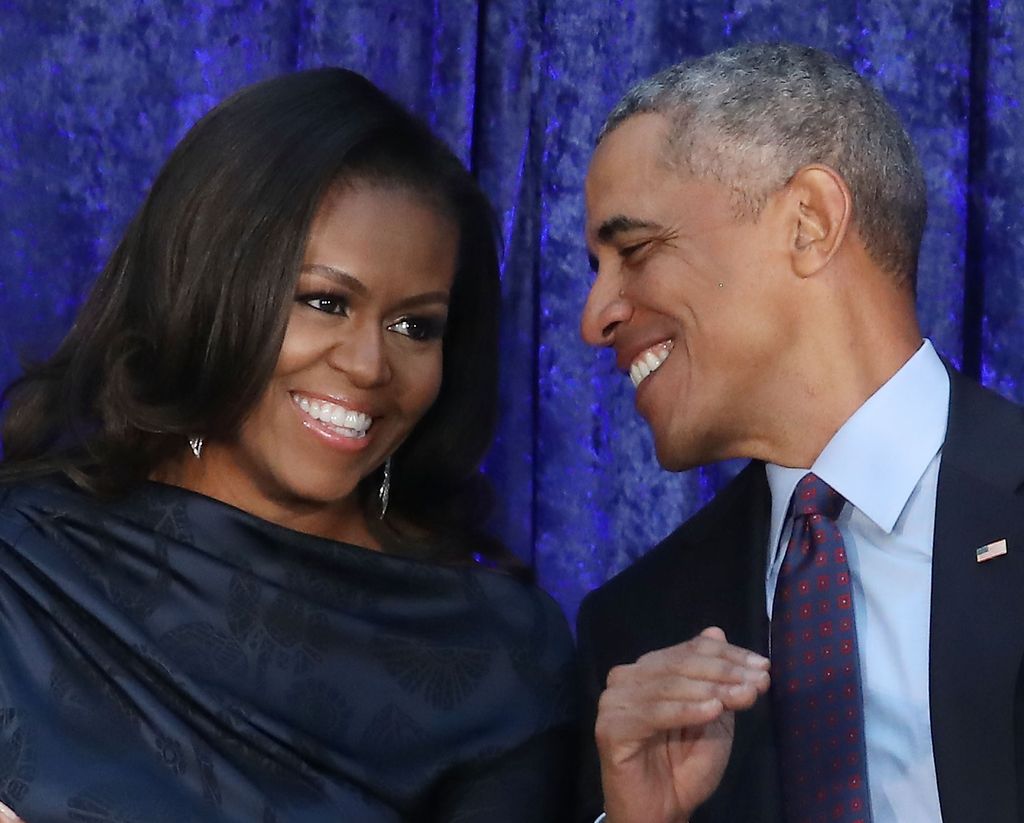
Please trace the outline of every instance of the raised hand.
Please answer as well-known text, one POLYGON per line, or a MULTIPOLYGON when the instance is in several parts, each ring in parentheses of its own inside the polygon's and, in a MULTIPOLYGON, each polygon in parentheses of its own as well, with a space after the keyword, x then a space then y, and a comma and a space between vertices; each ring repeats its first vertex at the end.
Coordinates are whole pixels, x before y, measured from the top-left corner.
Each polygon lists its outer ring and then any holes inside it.
POLYGON ((721 628, 711 627, 682 644, 643 655, 634 664, 615 667, 609 672, 606 689, 599 700, 595 733, 600 759, 607 823, 685 823, 696 808, 708 798, 720 782, 732 747, 735 711, 749 708, 769 687, 768 658, 728 643, 721 628))

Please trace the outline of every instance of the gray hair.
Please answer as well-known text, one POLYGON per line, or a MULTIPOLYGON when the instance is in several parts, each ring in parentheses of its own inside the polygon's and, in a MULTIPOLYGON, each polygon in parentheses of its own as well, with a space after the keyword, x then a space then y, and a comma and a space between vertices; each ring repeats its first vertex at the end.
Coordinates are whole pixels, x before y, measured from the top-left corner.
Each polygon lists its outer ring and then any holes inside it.
POLYGON ((598 142, 632 115, 648 112, 663 114, 671 123, 667 157, 696 177, 711 177, 734 190, 740 215, 756 218, 770 194, 782 187, 803 166, 820 162, 842 175, 853 197, 853 218, 871 259, 900 282, 915 285, 918 252, 927 213, 924 173, 909 137, 883 95, 852 70, 821 50, 790 44, 742 45, 670 67, 634 86, 611 111, 599 135, 598 142))

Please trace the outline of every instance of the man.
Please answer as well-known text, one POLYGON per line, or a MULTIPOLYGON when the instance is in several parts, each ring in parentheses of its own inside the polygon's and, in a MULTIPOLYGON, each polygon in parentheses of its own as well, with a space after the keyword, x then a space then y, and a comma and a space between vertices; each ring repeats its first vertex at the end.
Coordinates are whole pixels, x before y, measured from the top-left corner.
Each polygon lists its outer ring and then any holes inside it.
POLYGON ((672 471, 737 456, 753 460, 707 507, 627 570, 587 597, 579 616, 580 653, 597 742, 585 756, 579 820, 591 821, 605 809, 608 823, 650 823, 833 820, 890 823, 1024 820, 1024 691, 1020 679, 1024 650, 1024 420, 1019 409, 946 368, 920 332, 914 314, 915 271, 926 210, 922 172, 909 139, 881 95, 832 57, 807 47, 741 46, 669 69, 630 90, 603 128, 586 180, 587 238, 596 275, 581 324, 587 342, 614 348, 619 368, 636 384, 636 406, 652 429, 659 462, 672 471))

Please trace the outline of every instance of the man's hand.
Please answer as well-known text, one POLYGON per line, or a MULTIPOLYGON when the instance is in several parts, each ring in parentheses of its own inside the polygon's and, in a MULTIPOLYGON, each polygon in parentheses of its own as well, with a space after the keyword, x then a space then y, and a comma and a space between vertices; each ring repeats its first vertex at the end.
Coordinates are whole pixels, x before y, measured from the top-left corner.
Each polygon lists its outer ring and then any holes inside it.
POLYGON ((721 781, 733 741, 735 711, 749 708, 769 687, 769 659, 728 643, 722 629, 710 626, 694 638, 676 646, 642 655, 634 664, 615 667, 609 672, 606 689, 599 700, 595 733, 601 764, 602 782, 608 823, 685 823, 696 808, 708 798, 721 781))

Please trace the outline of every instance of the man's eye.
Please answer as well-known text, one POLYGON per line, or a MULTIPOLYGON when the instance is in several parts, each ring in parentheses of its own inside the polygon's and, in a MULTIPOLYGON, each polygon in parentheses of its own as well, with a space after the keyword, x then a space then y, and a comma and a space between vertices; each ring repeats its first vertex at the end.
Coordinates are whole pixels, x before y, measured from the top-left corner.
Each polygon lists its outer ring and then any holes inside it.
POLYGON ((340 315, 344 315, 347 310, 347 303, 343 298, 327 295, 315 295, 313 296, 303 296, 298 299, 315 310, 329 314, 340 315))
POLYGON ((620 257, 626 260, 638 254, 650 245, 650 241, 642 241, 642 242, 623 247, 619 250, 620 257))
POLYGON ((387 328, 393 331, 418 341, 425 341, 437 339, 443 336, 444 330, 444 322, 439 319, 409 316, 401 318, 387 328))

